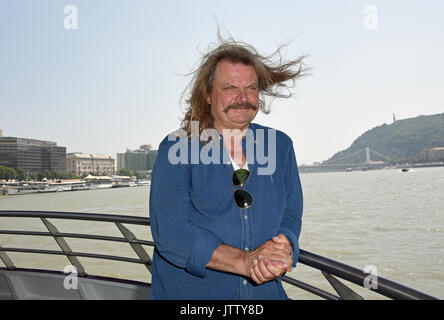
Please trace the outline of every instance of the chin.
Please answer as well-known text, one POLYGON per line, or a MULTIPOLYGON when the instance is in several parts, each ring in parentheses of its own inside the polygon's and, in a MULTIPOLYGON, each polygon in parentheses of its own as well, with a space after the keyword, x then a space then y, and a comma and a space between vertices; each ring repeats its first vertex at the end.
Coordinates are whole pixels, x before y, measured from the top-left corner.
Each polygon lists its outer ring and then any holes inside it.
POLYGON ((255 116, 257 112, 251 109, 234 109, 229 111, 233 111, 232 116, 233 119, 253 119, 255 116))
POLYGON ((254 117, 247 117, 243 118, 239 118, 233 119, 233 123, 235 123, 238 128, 243 128, 247 127, 250 123, 251 122, 253 121, 254 117))

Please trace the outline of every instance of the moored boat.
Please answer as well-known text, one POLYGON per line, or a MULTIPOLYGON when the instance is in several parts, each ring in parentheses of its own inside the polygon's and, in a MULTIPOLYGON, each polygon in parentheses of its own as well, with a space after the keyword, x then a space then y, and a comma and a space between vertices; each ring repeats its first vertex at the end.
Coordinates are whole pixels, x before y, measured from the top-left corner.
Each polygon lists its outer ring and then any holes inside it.
POLYGON ((138 186, 149 186, 151 183, 151 181, 149 180, 136 180, 135 184, 138 186))
POLYGON ((96 176, 88 175, 88 176, 84 178, 84 180, 89 188, 93 190, 96 189, 101 189, 112 188, 113 184, 112 182, 112 178, 107 176, 96 176))

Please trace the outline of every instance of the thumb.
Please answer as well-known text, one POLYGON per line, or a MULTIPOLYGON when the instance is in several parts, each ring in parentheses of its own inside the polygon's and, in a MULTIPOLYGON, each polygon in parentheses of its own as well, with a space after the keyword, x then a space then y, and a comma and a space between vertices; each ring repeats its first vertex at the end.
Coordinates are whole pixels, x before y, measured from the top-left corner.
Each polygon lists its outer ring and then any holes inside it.
POLYGON ((279 236, 275 236, 271 239, 275 242, 279 243, 283 243, 288 241, 285 235, 281 234, 277 235, 279 236))

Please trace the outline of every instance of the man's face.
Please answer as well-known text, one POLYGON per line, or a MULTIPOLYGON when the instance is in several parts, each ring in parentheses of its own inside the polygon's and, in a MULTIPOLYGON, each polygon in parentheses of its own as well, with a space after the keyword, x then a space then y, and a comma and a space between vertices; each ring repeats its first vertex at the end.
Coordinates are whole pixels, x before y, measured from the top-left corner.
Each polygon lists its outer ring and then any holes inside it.
POLYGON ((259 93, 259 83, 258 76, 253 66, 240 63, 234 63, 227 60, 222 60, 217 64, 214 77, 212 91, 207 99, 211 107, 211 112, 214 122, 214 127, 221 132, 224 129, 245 129, 255 117, 258 111, 259 93))

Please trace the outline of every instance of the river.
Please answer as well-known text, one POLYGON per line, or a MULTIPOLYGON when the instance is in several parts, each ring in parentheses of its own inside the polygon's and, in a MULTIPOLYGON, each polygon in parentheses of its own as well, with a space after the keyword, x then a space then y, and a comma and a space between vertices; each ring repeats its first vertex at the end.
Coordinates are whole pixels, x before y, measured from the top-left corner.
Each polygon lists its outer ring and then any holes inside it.
MULTIPOLYGON (((304 211, 300 247, 362 269, 368 266, 373 266, 378 275, 397 281, 444 299, 444 167, 414 169, 404 173, 397 169, 352 172, 320 173, 301 174, 304 197, 304 211)), ((140 187, 11 196, 0 196, 0 210, 29 210, 62 211, 116 214, 148 217, 149 187, 140 187)), ((150 281, 150 274, 143 265, 83 258, 79 258, 88 273, 122 277, 142 281, 150 281)), ((93 252, 104 251, 108 253, 137 258, 127 244, 77 239, 67 239, 73 251, 93 252)), ((61 271, 68 263, 65 257, 45 255, 26 255, 22 253, 7 253, 17 266, 35 268, 50 267, 61 271)), ((115 226, 105 223, 52 221, 61 232, 77 232, 121 235, 115 226)), ((52 238, 0 235, 0 246, 40 248, 60 250, 52 238)), ((299 264, 289 276, 333 292, 329 285, 320 272, 299 264)), ((0 229, 47 231, 41 222, 35 219, 22 219, 9 218, 0 220, 0 229)), ((284 283, 290 299, 318 299, 313 295, 302 291, 284 283)), ((383 299, 380 295, 351 284, 352 288, 367 299, 383 299)), ((150 231, 138 225, 130 229, 141 239, 151 240, 150 231)), ((153 249, 145 247, 151 255, 153 249)))

